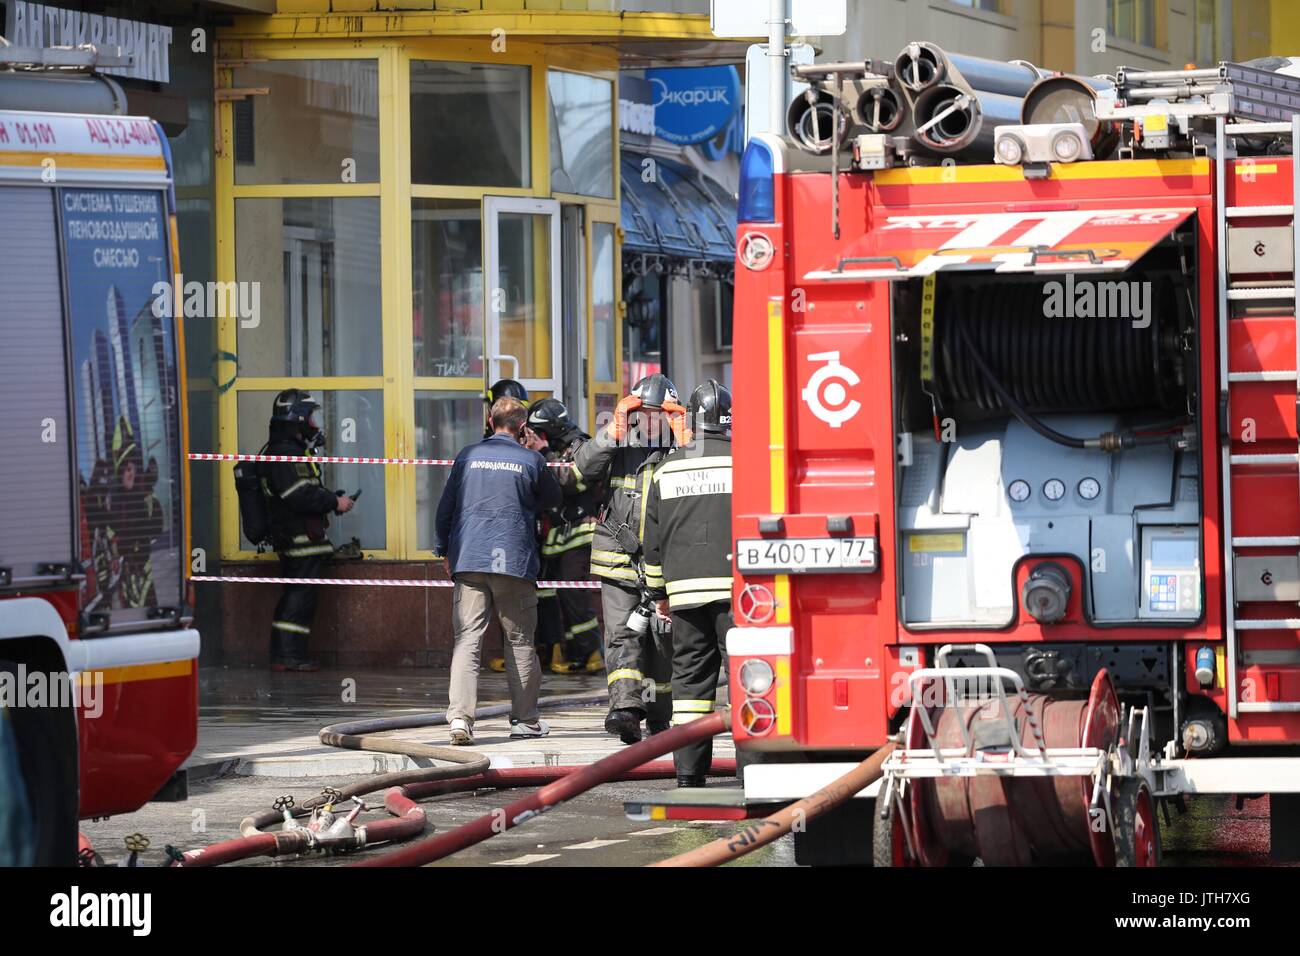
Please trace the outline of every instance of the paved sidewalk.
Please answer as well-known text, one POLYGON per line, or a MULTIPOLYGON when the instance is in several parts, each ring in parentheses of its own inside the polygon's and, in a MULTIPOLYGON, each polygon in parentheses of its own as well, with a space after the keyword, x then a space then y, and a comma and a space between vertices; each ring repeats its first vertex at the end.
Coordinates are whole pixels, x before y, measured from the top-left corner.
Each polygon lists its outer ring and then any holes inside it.
MULTIPOLYGON (((200 721, 198 746, 186 765, 193 781, 217 775, 281 778, 341 776, 413 769, 431 763, 396 755, 343 750, 321 745, 317 736, 320 727, 341 721, 422 713, 442 713, 447 704, 448 674, 443 669, 324 671, 314 674, 274 674, 264 669, 215 667, 200 670, 200 721)), ((475 726, 476 741, 471 749, 488 755, 494 768, 588 764, 624 747, 618 739, 603 732, 604 703, 594 706, 543 710, 542 715, 552 728, 548 738, 510 740, 507 717, 480 720, 475 726)), ((565 677, 544 672, 542 698, 603 690, 604 674, 565 677)), ((509 701, 505 675, 486 671, 480 675, 480 707, 509 701)), ((388 736, 439 745, 448 743, 445 726, 391 732, 388 736)), ((717 756, 734 755, 730 735, 715 740, 717 756)))

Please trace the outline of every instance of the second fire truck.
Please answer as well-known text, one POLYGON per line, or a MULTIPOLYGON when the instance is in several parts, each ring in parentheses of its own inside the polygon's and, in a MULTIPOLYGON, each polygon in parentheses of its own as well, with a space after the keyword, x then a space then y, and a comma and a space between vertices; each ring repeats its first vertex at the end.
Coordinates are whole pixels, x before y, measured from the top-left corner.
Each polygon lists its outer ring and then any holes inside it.
POLYGON ((1270 794, 1274 855, 1300 851, 1300 546, 1295 209, 1300 170, 1291 153, 1300 130, 1300 80, 1278 64, 1064 79, 1027 66, 958 57, 918 42, 892 62, 803 67, 811 88, 791 105, 790 136, 756 135, 743 158, 737 245, 735 387, 746 403, 733 437, 737 467, 750 478, 734 490, 736 626, 728 637, 733 725, 748 800, 793 800, 811 793, 890 740, 898 743, 880 784, 820 822, 802 839, 805 858, 897 865, 1063 863, 1154 865, 1161 859, 1159 804, 1191 794, 1270 794))

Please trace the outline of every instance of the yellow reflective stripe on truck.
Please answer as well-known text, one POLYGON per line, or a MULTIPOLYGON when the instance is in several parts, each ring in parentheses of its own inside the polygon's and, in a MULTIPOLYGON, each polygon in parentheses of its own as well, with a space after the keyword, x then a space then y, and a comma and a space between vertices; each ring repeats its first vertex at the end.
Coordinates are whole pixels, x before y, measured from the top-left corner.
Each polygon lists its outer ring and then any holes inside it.
MULTIPOLYGON (((786 489, 785 404, 786 399, 784 322, 782 300, 776 296, 768 301, 769 452, 770 456, 770 512, 782 516, 786 510, 787 493, 786 489)), ((775 612, 774 623, 787 625, 790 621, 790 587, 788 575, 775 575, 774 582, 775 612)))

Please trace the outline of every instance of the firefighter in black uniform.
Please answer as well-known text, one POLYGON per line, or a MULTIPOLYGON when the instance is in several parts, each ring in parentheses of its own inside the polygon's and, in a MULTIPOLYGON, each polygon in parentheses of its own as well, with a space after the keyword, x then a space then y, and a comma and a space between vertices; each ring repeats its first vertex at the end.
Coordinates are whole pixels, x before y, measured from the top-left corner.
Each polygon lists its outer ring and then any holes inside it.
MULTIPOLYGON (((329 514, 344 514, 354 507, 351 497, 334 493, 323 486, 319 466, 312 462, 266 462, 261 471, 263 493, 266 498, 272 543, 278 555, 283 577, 308 579, 320 577, 335 549, 325 535, 329 514)), ((272 616, 271 663, 273 671, 316 671, 320 665, 306 656, 319 585, 286 584, 272 616)), ((270 455, 301 456, 315 455, 324 443, 321 407, 307 391, 291 388, 276 395, 270 425, 270 437, 264 453, 270 455)))
POLYGON ((606 669, 610 702, 604 728, 627 743, 639 742, 643 718, 652 734, 668 728, 671 703, 671 635, 649 608, 642 565, 642 541, 647 495, 653 470, 670 448, 675 435, 680 443, 685 425, 685 409, 680 405, 676 388, 666 376, 658 373, 642 378, 618 405, 613 420, 575 453, 572 470, 576 479, 591 485, 599 481, 607 486, 592 544, 591 572, 601 580, 606 669))
MULTIPOLYGON (((732 465, 730 432, 732 416, 730 391, 712 379, 694 390, 688 404, 693 433, 685 444, 673 449, 654 470, 645 514, 645 570, 648 593, 657 603, 657 614, 671 615, 674 650, 672 672, 672 724, 685 723, 714 711, 725 633, 731 625, 732 568, 730 558, 732 465)), ((712 756, 712 741, 707 739, 674 752, 678 786, 703 787, 712 756)))
MULTIPOLYGON (((545 398, 532 406, 527 421, 528 427, 547 442, 541 450, 548 462, 562 465, 553 469, 564 494, 562 506, 546 514, 541 547, 543 578, 555 581, 589 581, 592 543, 604 488, 598 483, 589 486, 571 466, 577 451, 592 439, 572 422, 566 406, 556 398, 545 398)), ((541 619, 558 619, 556 642, 551 645, 550 668, 555 673, 596 673, 605 667, 600 652, 599 622, 590 593, 582 588, 549 589, 551 595, 539 601, 539 641, 542 633, 541 619)))

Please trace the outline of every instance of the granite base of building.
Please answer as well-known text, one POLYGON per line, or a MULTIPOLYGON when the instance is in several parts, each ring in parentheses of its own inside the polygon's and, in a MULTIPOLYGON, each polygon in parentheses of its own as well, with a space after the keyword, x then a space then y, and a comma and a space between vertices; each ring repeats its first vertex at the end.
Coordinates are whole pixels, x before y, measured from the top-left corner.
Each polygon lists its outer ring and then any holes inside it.
MULTIPOLYGON (((447 667, 451 662, 453 643, 451 623, 451 587, 322 585, 308 653, 328 668, 367 667, 447 667)), ((276 584, 198 584, 199 618, 203 619, 204 602, 220 602, 218 634, 203 632, 204 660, 229 665, 268 665, 270 622, 280 589, 276 584)), ((330 577, 357 579, 408 580, 448 580, 444 563, 365 561, 339 562, 330 569, 330 577)), ((226 563, 219 573, 225 576, 275 576, 278 565, 266 562, 226 563)), ((494 621, 485 643, 484 658, 501 656, 501 634, 494 621)))

